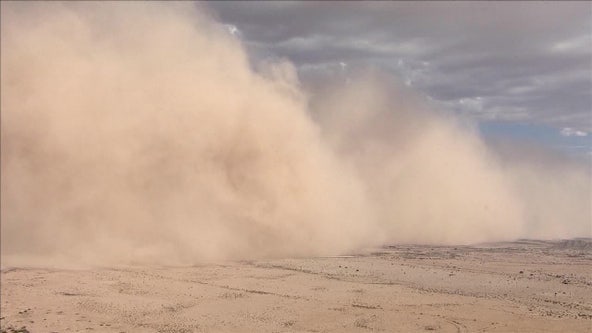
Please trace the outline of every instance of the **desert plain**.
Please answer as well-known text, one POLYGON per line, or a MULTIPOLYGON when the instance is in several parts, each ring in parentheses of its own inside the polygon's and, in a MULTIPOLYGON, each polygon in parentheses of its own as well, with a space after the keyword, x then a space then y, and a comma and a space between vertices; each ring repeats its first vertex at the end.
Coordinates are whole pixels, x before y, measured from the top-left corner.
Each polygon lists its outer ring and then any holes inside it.
POLYGON ((592 239, 573 239, 552 241, 521 240, 514 242, 460 246, 399 245, 372 249, 346 256, 217 262, 185 267, 126 266, 71 270, 43 268, 3 267, 1 274, 1 332, 363 332, 592 332, 592 239))

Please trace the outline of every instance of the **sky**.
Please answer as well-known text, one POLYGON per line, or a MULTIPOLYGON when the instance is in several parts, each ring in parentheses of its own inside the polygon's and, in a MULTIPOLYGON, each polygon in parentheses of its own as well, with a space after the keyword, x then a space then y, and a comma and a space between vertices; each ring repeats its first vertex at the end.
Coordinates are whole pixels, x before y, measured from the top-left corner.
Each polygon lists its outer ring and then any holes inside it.
POLYGON ((394 74, 397 78, 432 102, 437 108, 475 121, 485 138, 509 137, 541 144, 574 155, 592 155, 592 4, 588 2, 301 2, 284 1, 246 2, 223 1, 206 4, 216 17, 227 26, 228 31, 242 40, 254 61, 279 58, 287 58, 296 65, 302 85, 312 87, 315 83, 331 77, 346 78, 355 68, 371 66, 394 74))

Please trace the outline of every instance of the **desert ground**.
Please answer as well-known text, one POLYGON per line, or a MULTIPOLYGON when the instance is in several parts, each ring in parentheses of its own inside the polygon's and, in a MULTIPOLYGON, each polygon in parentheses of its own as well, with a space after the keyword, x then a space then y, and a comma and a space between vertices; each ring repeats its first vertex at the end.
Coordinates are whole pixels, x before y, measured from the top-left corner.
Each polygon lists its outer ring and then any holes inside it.
POLYGON ((125 267, 84 270, 68 270, 6 267, 1 272, 1 332, 358 332, 373 331, 396 332, 592 332, 592 239, 575 239, 560 241, 523 241, 469 246, 444 246, 400 245, 368 250, 352 256, 224 262, 186 267, 125 267))

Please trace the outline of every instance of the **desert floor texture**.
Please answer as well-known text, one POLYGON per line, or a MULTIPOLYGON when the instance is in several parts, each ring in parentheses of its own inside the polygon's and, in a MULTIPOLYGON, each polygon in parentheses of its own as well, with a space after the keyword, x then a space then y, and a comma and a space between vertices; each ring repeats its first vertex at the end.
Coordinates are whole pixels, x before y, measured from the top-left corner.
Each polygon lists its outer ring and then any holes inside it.
POLYGON ((1 275, 1 332, 361 332, 372 331, 395 332, 592 332, 592 239, 577 239, 567 241, 523 241, 473 246, 430 246, 406 245, 390 246, 351 256, 229 262, 188 267, 138 267, 73 270, 3 268, 1 275))

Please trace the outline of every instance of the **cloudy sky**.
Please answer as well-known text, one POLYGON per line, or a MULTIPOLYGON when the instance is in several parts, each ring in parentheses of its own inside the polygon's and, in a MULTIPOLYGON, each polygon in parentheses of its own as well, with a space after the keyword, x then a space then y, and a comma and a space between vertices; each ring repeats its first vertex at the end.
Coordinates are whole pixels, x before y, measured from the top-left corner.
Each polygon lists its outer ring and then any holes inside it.
POLYGON ((509 136, 537 142, 577 155, 591 154, 592 126, 592 4, 588 2, 378 2, 224 2, 208 2, 209 7, 228 30, 244 42, 253 59, 284 57, 290 59, 297 67, 304 85, 327 76, 346 75, 353 68, 370 65, 392 72, 401 80, 433 101, 441 109, 477 120, 484 136, 509 136))

